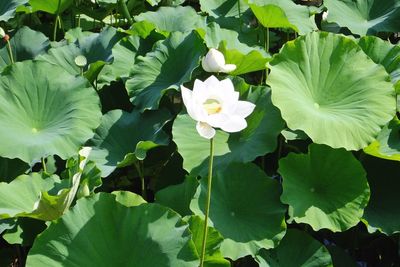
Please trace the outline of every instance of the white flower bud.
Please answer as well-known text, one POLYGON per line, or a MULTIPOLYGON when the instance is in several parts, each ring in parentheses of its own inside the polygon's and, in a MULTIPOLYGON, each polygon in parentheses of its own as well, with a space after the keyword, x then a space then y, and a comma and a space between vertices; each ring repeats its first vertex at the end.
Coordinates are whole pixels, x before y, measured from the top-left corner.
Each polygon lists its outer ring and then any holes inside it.
POLYGON ((326 11, 322 13, 322 20, 325 21, 327 20, 328 15, 328 11, 326 11))
POLYGON ((225 59, 223 54, 219 51, 213 48, 211 48, 204 58, 202 60, 202 66, 205 71, 210 72, 214 72, 218 73, 220 72, 227 73, 232 71, 236 69, 236 65, 232 64, 225 64, 225 59))
POLYGON ((0 28, 0 38, 4 38, 6 34, 3 28, 1 26, 0 28))
POLYGON ((75 61, 75 64, 81 68, 85 67, 87 64, 87 60, 85 56, 81 55, 80 55, 76 57, 74 61, 75 61))

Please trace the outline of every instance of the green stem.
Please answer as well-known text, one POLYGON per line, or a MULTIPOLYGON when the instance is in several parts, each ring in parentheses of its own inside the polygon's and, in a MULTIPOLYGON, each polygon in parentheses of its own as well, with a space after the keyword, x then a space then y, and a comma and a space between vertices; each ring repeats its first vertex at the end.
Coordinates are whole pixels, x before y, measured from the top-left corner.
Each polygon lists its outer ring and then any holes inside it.
POLYGON ((11 45, 8 39, 7 41, 7 48, 10 60, 13 65, 14 63, 13 53, 12 50, 11 45))
POLYGON ((240 0, 237 0, 238 11, 239 19, 239 23, 240 23, 239 27, 240 31, 242 31, 243 21, 241 14, 241 9, 240 0))
POLYGON ((46 159, 42 158, 42 162, 43 170, 46 174, 47 172, 47 167, 45 161, 45 160, 46 159))
POLYGON ((118 0, 120 8, 122 12, 122 13, 124 16, 128 21, 130 25, 133 24, 133 20, 130 14, 127 6, 126 5, 125 0, 118 0))
POLYGON ((54 23, 53 36, 53 41, 56 41, 57 33, 57 29, 59 21, 60 8, 61 4, 61 0, 58 0, 57 13, 56 18, 54 23))
POLYGON ((61 16, 58 16, 58 23, 59 29, 61 29, 65 34, 64 24, 62 20, 61 16))
POLYGON ((144 200, 147 200, 147 192, 145 182, 145 178, 142 169, 142 161, 139 162, 135 161, 134 164, 137 171, 139 175, 141 182, 141 190, 142 196, 144 200))
POLYGON ((60 15, 57 15, 54 23, 53 36, 53 41, 56 41, 57 34, 57 30, 59 19, 58 20, 59 16, 60 15))
MULTIPOLYGON (((270 41, 269 38, 270 40, 270 34, 269 29, 267 26, 265 29, 265 50, 268 54, 269 53, 269 49, 270 49, 269 45, 270 41)), ((265 71, 265 81, 267 80, 268 76, 268 68, 266 68, 265 71)))
POLYGON ((81 14, 78 14, 78 25, 79 29, 80 27, 81 22, 80 24, 81 21, 81 14))
POLYGON ((213 138, 211 139, 210 140, 210 148, 209 167, 207 183, 207 195, 205 211, 205 219, 203 231, 202 249, 201 254, 200 263, 200 267, 203 267, 205 258, 206 244, 208 228, 208 221, 211 198, 212 180, 213 163, 214 151, 214 142, 213 138))

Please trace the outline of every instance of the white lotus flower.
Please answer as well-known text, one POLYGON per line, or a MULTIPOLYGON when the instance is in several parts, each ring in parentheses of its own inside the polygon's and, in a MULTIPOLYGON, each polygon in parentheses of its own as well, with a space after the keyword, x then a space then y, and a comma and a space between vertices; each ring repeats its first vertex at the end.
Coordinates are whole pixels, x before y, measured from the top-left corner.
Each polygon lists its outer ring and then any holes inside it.
POLYGON ((196 129, 201 136, 208 139, 213 138, 216 132, 214 128, 220 128, 227 132, 238 132, 247 127, 246 117, 252 113, 255 107, 253 103, 239 100, 239 93, 234 90, 234 87, 230 79, 227 79, 220 81, 214 76, 210 76, 206 81, 195 80, 193 91, 181 86, 183 101, 186 107, 188 113, 193 119, 197 121, 196 129))
POLYGON ((213 48, 211 48, 206 55, 202 60, 202 66, 205 71, 210 72, 221 73, 219 72, 226 73, 230 72, 236 69, 236 65, 232 64, 225 64, 225 59, 223 54, 219 51, 213 48))

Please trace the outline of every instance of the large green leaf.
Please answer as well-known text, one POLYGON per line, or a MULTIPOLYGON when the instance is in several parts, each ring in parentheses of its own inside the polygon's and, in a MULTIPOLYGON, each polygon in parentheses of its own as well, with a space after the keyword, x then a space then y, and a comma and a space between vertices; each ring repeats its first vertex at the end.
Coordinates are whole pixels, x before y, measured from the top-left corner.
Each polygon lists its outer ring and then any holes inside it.
POLYGON ((310 16, 310 10, 305 6, 297 5, 291 0, 248 0, 248 3, 251 9, 259 21, 264 27, 271 28, 288 28, 292 29, 300 34, 306 34, 312 31, 317 29, 317 27, 314 20, 314 16, 310 16))
POLYGON ((7 21, 10 19, 14 17, 16 10, 18 6, 26 4, 29 0, 8 0, 6 1, 1 1, 0 4, 0 21, 7 21))
POLYGON ((380 64, 385 67, 386 71, 390 74, 392 83, 396 84, 398 88, 400 85, 400 46, 391 44, 390 42, 386 41, 374 36, 364 36, 359 40, 358 44, 363 50, 375 63, 380 64))
POLYGON ((360 35, 372 35, 381 32, 396 32, 400 31, 400 2, 397 0, 325 0, 324 4, 329 11, 327 19, 328 22, 334 22, 343 27, 347 27, 352 33, 360 35))
POLYGON ((135 20, 139 22, 144 21, 149 22, 155 26, 158 31, 168 33, 177 31, 182 32, 186 32, 191 31, 198 28, 205 28, 205 17, 199 16, 193 8, 189 6, 182 7, 181 5, 176 7, 160 7, 157 11, 153 12, 151 11, 145 12, 135 17, 135 20))
POLYGON ((80 146, 94 134, 93 130, 100 124, 101 115, 98 96, 94 90, 90 87, 85 79, 72 76, 62 69, 44 62, 26 61, 22 63, 17 63, 6 70, 0 79, 0 138, 2 142, 0 149, 0 155, 9 158, 18 158, 30 164, 38 161, 43 157, 55 154, 64 159, 76 154, 80 146))
MULTIPOLYGON (((249 163, 247 164, 232 164, 225 168, 215 168, 215 173, 213 176, 210 213, 209 218, 212 226, 220 232, 224 238, 221 247, 221 251, 224 257, 230 258, 234 260, 247 255, 251 255, 255 256, 259 249, 264 248, 272 248, 276 246, 284 234, 286 226, 284 220, 284 215, 286 212, 286 208, 279 200, 280 191, 278 183, 266 176, 264 172, 255 165, 249 163)), ((191 210, 197 215, 204 216, 207 187, 207 179, 204 178, 200 180, 200 185, 190 205, 191 210)))
POLYGON ((200 58, 205 52, 205 47, 201 39, 196 32, 186 33, 174 32, 164 41, 159 41, 152 52, 147 53, 145 57, 138 57, 135 65, 133 68, 131 78, 126 82, 126 86, 133 103, 141 110, 152 109, 156 109, 160 100, 164 93, 170 89, 178 90, 180 85, 186 82, 190 81, 193 70, 199 66, 200 58))
POLYGON ((235 17, 240 15, 244 13, 249 7, 246 2, 246 0, 200 0, 200 6, 202 11, 207 13, 212 16, 217 18, 220 17, 235 17))
POLYGON ((400 180, 398 176, 400 172, 399 163, 392 161, 384 160, 368 156, 363 161, 363 165, 367 172, 368 181, 371 188, 371 197, 363 218, 367 221, 368 226, 378 229, 389 235, 400 232, 400 206, 398 205, 399 195, 398 189, 400 185, 400 180))
POLYGON ((305 267, 332 267, 332 260, 329 252, 325 246, 304 232, 296 229, 289 229, 279 245, 279 246, 271 250, 262 250, 257 257, 261 267, 296 267, 300 266, 305 267))
POLYGON ((89 198, 79 199, 74 208, 54 223, 38 237, 29 253, 26 266, 105 266, 134 266, 138 267, 161 266, 167 267, 172 266, 198 266, 198 258, 188 227, 177 214, 166 208, 155 204, 143 204, 138 206, 128 207, 116 201, 114 195, 101 193, 89 198))
POLYGON ((352 40, 343 36, 323 32, 319 33, 315 32, 287 43, 270 63, 271 72, 268 81, 272 90, 272 102, 282 111, 282 115, 291 130, 302 130, 316 143, 326 144, 335 148, 343 147, 349 150, 356 150, 364 148, 373 141, 384 125, 392 119, 395 113, 396 105, 393 86, 389 81, 387 73, 382 66, 376 64, 366 56, 359 46, 352 40))
POLYGON ((104 115, 100 125, 96 130, 95 136, 89 142, 93 149, 89 157, 89 159, 95 162, 102 172, 102 176, 106 177, 116 168, 125 161, 129 161, 132 157, 143 160, 146 156, 146 152, 152 148, 161 145, 167 145, 169 142, 169 138, 162 130, 163 126, 172 118, 170 114, 167 110, 148 111, 143 114, 137 111, 129 113, 119 110, 113 110, 104 115))
MULTIPOLYGON (((10 40, 10 44, 12 49, 13 57, 14 61, 22 61, 30 59, 33 59, 37 56, 46 52, 50 47, 50 41, 43 33, 35 31, 28 27, 24 26, 15 33, 10 40)), ((12 63, 9 57, 7 44, 3 41, 0 50, 0 68, 3 68, 12 63)))
POLYGON ((292 153, 279 161, 279 172, 283 178, 283 193, 281 197, 282 202, 289 205, 289 212, 290 220, 311 225, 313 229, 318 230, 325 228, 329 229, 334 232, 347 230, 357 224, 362 216, 369 199, 370 192, 365 172, 360 162, 349 152, 342 149, 333 149, 324 145, 310 144, 308 154, 296 154, 292 153))
MULTIPOLYGON (((221 167, 233 162, 250 162, 259 156, 269 153, 275 150, 277 143, 277 137, 284 126, 284 124, 276 107, 272 105, 270 98, 270 91, 268 87, 258 87, 250 86, 243 84, 236 84, 236 90, 249 90, 243 93, 243 99, 255 103, 256 107, 252 114, 247 118, 248 127, 239 133, 229 134, 219 130, 214 138, 215 148, 215 153, 214 166, 221 167)), ((179 115, 174 122, 172 133, 174 142, 177 144, 178 151, 184 159, 183 166, 187 171, 196 174, 203 174, 207 171, 209 151, 209 141, 200 136, 196 130, 195 126, 196 122, 187 115, 179 115)))
POLYGON ((53 14, 60 14, 66 10, 73 2, 73 0, 29 0, 29 3, 32 7, 34 11, 44 11, 53 14))

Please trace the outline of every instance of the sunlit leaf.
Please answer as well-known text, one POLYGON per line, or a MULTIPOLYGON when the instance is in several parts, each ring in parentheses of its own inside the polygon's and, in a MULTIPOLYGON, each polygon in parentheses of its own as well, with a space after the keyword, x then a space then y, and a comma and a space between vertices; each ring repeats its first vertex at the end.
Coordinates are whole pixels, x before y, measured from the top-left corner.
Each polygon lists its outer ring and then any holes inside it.
POLYGON ((39 11, 44 11, 53 14, 60 14, 66 10, 73 2, 73 0, 29 0, 29 3, 32 7, 34 11, 41 10, 39 11))
POLYGON ((205 28, 205 18, 200 16, 196 12, 192 7, 188 6, 183 7, 181 6, 176 7, 160 7, 157 11, 153 12, 151 11, 145 12, 135 17, 135 21, 139 22, 144 21, 149 22, 154 25, 157 30, 161 32, 171 33, 177 31, 182 32, 186 32, 191 31, 198 28, 205 28))
POLYGON ((338 24, 342 27, 347 27, 351 32, 362 36, 365 35, 372 35, 381 32, 398 32, 400 29, 399 22, 400 24, 400 2, 396 0, 325 0, 324 4, 327 8, 329 12, 327 18, 327 22, 334 22, 338 24))
POLYGON ((62 69, 44 62, 26 61, 22 63, 17 63, 5 71, 0 79, 0 138, 2 142, 0 149, 0 156, 11 158, 18 158, 30 164, 37 162, 43 157, 55 154, 65 159, 76 154, 80 146, 94 135, 93 131, 100 123, 101 115, 98 96, 85 79, 72 76, 62 69))
POLYGON ((366 56, 359 46, 352 40, 343 36, 326 33, 319 33, 315 32, 287 43, 270 63, 271 72, 268 81, 272 91, 272 101, 280 110, 289 128, 293 130, 302 130, 316 143, 325 144, 335 148, 343 147, 349 150, 358 150, 363 148, 373 141, 383 126, 393 118, 396 108, 396 100, 394 96, 394 89, 388 78, 388 75, 382 66, 376 64, 366 56))
POLYGON ((251 9, 259 21, 264 27, 271 28, 288 28, 292 29, 300 34, 306 34, 312 31, 317 29, 314 19, 314 16, 310 15, 309 9, 305 6, 300 5, 296 5, 292 0, 248 0, 248 3, 251 9))

